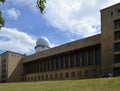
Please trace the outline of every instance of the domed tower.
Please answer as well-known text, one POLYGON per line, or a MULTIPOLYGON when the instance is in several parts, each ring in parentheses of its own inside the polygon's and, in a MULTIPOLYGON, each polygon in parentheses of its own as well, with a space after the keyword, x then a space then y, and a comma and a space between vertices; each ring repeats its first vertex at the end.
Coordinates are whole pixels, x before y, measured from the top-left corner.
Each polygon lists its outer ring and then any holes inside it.
POLYGON ((50 48, 48 39, 45 37, 40 37, 36 42, 36 46, 35 47, 36 53, 50 48))

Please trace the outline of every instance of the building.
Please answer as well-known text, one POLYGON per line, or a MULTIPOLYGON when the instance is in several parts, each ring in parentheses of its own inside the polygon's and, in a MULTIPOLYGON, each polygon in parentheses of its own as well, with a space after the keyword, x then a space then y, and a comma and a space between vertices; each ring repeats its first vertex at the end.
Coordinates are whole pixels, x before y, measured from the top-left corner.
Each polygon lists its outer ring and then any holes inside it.
POLYGON ((51 80, 55 80, 76 79, 97 78, 109 76, 120 76, 120 3, 117 4, 109 7, 102 10, 101 11, 101 34, 82 39, 76 41, 52 48, 49 47, 49 41, 43 37, 39 38, 36 43, 36 48, 35 46, 36 53, 31 55, 27 56, 12 52, 6 52, 2 54, 1 55, 1 61, 0 61, 2 66, 0 66, 1 71, 0 72, 1 73, 0 77, 2 82, 6 82, 25 81, 36 81, 51 80))

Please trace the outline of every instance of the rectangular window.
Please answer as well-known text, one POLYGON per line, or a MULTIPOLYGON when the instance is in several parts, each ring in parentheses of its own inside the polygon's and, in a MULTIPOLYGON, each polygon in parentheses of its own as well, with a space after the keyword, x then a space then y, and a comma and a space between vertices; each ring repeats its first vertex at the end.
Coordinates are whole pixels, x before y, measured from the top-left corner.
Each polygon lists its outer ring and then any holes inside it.
POLYGON ((71 77, 75 79, 75 72, 72 72, 71 75, 71 77))
POLYGON ((69 73, 67 71, 65 75, 67 79, 68 77, 69 79, 69 73))
POLYGON ((120 28, 120 19, 114 21, 115 26, 115 30, 116 29, 120 28))
POLYGON ((120 52, 120 43, 115 43, 115 52, 120 52))
POLYGON ((67 55, 65 55, 65 68, 69 68, 69 56, 67 55))
POLYGON ((87 65, 87 52, 83 52, 82 55, 82 65, 85 66, 87 65))
POLYGON ((72 69, 75 65, 74 56, 74 54, 70 54, 70 66, 72 69))
POLYGON ((80 67, 80 52, 77 52, 76 55, 76 66, 79 67, 80 67))
POLYGON ((120 31, 116 31, 115 34, 115 40, 120 40, 120 31))
POLYGON ((116 55, 115 56, 115 63, 120 63, 120 54, 116 55))
POLYGON ((58 79, 58 75, 59 74, 55 73, 55 79, 58 79))
POLYGON ((82 77, 81 76, 81 71, 78 71, 78 78, 82 77))
POLYGON ((91 49, 88 53, 88 65, 94 65, 94 51, 92 50, 91 49))
POLYGON ((90 74, 89 70, 85 70, 85 77, 89 77, 90 75, 90 74))
POLYGON ((101 51, 98 47, 98 49, 95 49, 95 64, 100 64, 101 62, 101 51))

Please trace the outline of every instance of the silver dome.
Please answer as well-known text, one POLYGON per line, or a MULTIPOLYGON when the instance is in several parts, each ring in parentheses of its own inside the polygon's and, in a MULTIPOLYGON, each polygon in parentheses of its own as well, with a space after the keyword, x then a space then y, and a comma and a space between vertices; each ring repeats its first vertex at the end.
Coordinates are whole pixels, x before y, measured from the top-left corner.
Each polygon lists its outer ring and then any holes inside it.
POLYGON ((40 37, 36 42, 36 47, 40 46, 47 47, 49 48, 50 46, 49 47, 49 42, 47 38, 45 37, 40 37))

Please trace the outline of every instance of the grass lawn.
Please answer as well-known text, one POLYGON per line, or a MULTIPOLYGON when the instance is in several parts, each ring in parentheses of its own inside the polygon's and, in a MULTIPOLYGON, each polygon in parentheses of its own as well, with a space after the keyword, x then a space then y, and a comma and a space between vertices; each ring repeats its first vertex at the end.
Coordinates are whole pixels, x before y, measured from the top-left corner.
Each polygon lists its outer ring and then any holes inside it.
POLYGON ((0 86, 0 91, 120 91, 120 77, 116 78, 109 78, 97 79, 93 79, 77 80, 71 80, 55 81, 49 81, 35 82, 31 82, 15 83, 1 83, 0 86))

